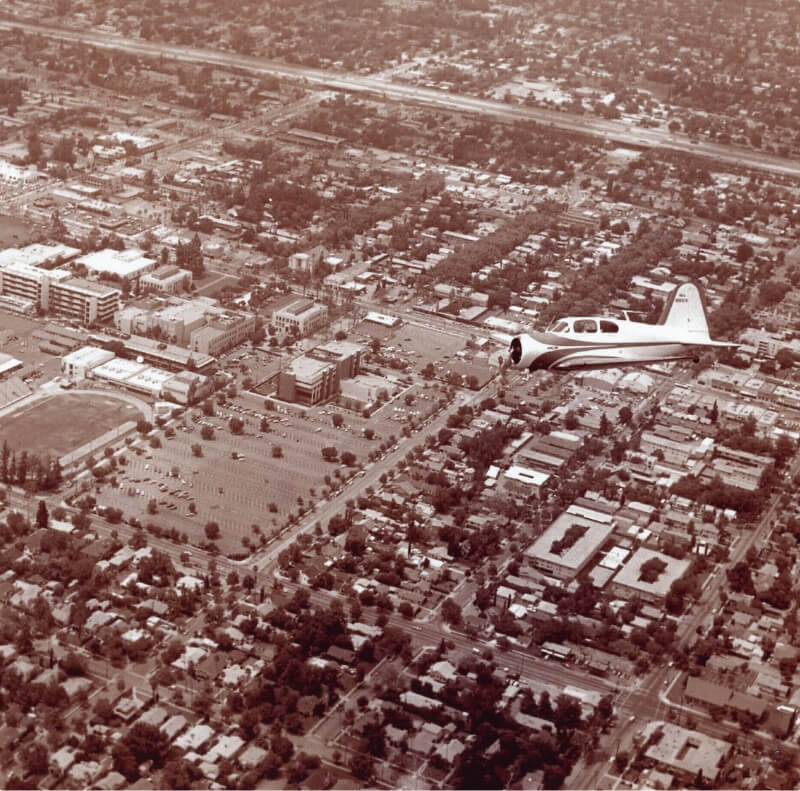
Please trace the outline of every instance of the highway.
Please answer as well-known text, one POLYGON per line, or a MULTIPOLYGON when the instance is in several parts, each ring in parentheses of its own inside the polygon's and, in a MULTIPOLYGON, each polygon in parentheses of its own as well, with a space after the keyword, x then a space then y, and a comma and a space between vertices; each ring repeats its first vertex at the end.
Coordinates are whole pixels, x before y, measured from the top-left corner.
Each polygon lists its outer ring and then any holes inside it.
POLYGON ((686 135, 673 133, 663 129, 649 129, 618 120, 608 120, 547 109, 527 107, 440 90, 398 83, 376 76, 342 73, 284 63, 263 58, 210 49, 152 42, 135 38, 62 28, 45 24, 6 18, 0 22, 0 29, 15 29, 96 47, 127 52, 145 57, 168 58, 188 63, 205 64, 300 81, 307 85, 369 95, 387 101, 419 105, 492 117, 507 121, 527 120, 573 133, 585 134, 621 144, 647 148, 658 148, 694 154, 739 167, 753 168, 793 176, 800 176, 800 163, 774 155, 745 148, 706 141, 692 141, 686 135))

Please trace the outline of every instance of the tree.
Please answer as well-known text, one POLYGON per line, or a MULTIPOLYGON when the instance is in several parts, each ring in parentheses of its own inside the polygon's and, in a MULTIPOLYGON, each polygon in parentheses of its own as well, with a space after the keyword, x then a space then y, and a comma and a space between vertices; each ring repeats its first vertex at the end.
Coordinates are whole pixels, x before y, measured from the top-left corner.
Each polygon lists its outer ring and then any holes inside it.
POLYGON ((367 781, 371 779, 374 773, 374 759, 370 756, 363 753, 355 753, 350 760, 349 767, 354 776, 361 780, 367 781))
POLYGON ((28 154, 28 162, 33 163, 37 163, 43 158, 43 149, 37 126, 33 126, 33 127, 27 138, 28 154))
POLYGON ((231 432, 236 435, 242 434, 244 427, 244 421, 240 417, 236 416, 232 416, 229 421, 229 428, 231 432))
POLYGON ((36 523, 38 528, 47 528, 49 524, 49 513, 46 504, 44 500, 39 500, 36 515, 36 523))
POLYGON ((610 428, 610 423, 607 416, 604 411, 601 415, 599 430, 600 435, 605 436, 609 434, 610 428))
POLYGON ((63 136, 57 141, 52 150, 51 155, 52 160, 71 165, 75 164, 76 158, 74 147, 74 138, 67 136, 63 136))
POLYGON ((145 722, 136 722, 122 741, 129 750, 138 764, 148 761, 152 761, 155 767, 160 767, 169 748, 169 741, 166 735, 157 727, 145 722))
POLYGON ((346 451, 341 454, 341 460, 342 464, 349 467, 354 465, 356 462, 356 455, 349 451, 346 451))
POLYGON ((191 449, 194 456, 199 458, 203 456, 202 447, 199 443, 194 443, 191 445, 191 449))
POLYGON ((283 451, 281 445, 273 445, 272 447, 271 454, 273 458, 283 458, 283 451))
POLYGON ((214 429, 210 426, 203 426, 201 429, 201 435, 202 439, 207 440, 212 440, 215 438, 215 434, 214 429))
POLYGON ((326 446, 321 449, 321 454, 323 458, 327 461, 332 462, 336 459, 338 455, 338 451, 336 447, 330 446, 326 446))
POLYGON ((49 760, 47 748, 39 742, 34 742, 24 754, 24 767, 27 775, 43 775, 47 773, 48 769, 49 760))
POLYGON ((205 527, 205 534, 208 539, 212 541, 216 541, 220 536, 221 533, 219 525, 214 521, 209 521, 205 527))
POLYGON ((623 405, 620 409, 618 415, 618 419, 620 424, 624 425, 628 425, 632 419, 633 413, 631 409, 628 405, 623 405))
POLYGON ((791 349, 784 347, 779 349, 776 355, 775 360, 781 369, 788 369, 794 367, 795 356, 791 349))
POLYGON ((338 429, 344 424, 344 420, 343 416, 339 413, 334 413, 332 416, 332 423, 334 427, 338 429))

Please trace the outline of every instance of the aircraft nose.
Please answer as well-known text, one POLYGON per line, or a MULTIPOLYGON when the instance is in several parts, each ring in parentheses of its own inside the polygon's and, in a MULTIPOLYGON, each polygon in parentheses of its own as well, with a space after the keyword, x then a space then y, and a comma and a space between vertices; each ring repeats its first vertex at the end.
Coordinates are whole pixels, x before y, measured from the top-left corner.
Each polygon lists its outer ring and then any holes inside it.
POLYGON ((518 365, 522 356, 522 343, 520 337, 514 337, 510 343, 510 357, 511 361, 514 365, 518 365))

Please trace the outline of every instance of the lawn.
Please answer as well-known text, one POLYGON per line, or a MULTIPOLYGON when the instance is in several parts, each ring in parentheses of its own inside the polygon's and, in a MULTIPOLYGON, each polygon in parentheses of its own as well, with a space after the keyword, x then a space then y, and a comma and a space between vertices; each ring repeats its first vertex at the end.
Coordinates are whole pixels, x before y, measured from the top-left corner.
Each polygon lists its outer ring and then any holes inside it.
POLYGON ((8 215, 0 215, 0 249, 4 249, 10 247, 22 247, 29 243, 32 239, 30 224, 8 215))
POLYGON ((139 419, 142 415, 136 408, 129 404, 102 394, 90 395, 69 393, 56 395, 21 408, 10 415, 0 420, 0 437, 16 450, 25 450, 30 453, 59 457, 85 444, 126 421, 139 419))

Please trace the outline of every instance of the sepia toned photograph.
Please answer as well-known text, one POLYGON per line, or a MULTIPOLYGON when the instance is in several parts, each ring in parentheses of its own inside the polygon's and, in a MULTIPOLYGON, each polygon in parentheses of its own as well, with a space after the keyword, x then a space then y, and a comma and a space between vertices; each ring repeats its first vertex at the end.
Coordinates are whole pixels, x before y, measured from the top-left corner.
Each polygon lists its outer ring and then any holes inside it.
POLYGON ((779 0, 5 0, 0 3, 0 789, 382 789, 447 791, 458 789, 800 789, 800 455, 800 2, 779 0))

